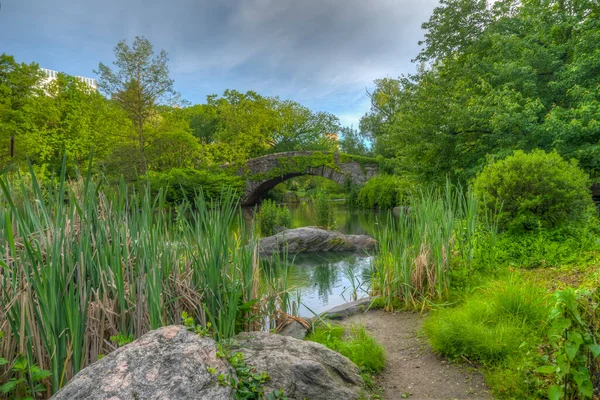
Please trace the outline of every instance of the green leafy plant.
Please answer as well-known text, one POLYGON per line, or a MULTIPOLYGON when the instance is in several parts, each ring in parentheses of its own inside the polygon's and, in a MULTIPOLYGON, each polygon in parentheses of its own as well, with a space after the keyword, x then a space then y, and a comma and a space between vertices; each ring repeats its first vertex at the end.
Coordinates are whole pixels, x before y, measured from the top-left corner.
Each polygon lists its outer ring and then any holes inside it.
POLYGON ((288 228, 291 227, 292 220, 291 211, 286 207, 277 205, 273 200, 264 200, 262 203, 256 218, 259 231, 262 236, 270 236, 276 233, 275 231, 276 227, 284 227, 288 228))
POLYGON ((322 191, 318 191, 314 199, 315 214, 315 218, 317 226, 322 227, 326 229, 335 229, 336 225, 335 210, 333 206, 326 193, 322 191))
MULTIPOLYGON (((274 400, 279 399, 288 400, 282 389, 276 390, 265 394, 264 385, 270 378, 268 374, 264 371, 257 371, 256 368, 249 366, 245 361, 244 354, 240 352, 235 352, 231 353, 226 351, 223 346, 219 345, 219 350, 216 357, 226 358, 235 371, 235 376, 227 374, 219 374, 217 378, 220 384, 232 387, 234 390, 234 398, 237 400, 257 400, 261 399, 274 400)), ((216 375, 216 370, 213 369, 208 371, 216 375)))
MULTIPOLYGON (((38 395, 47 392, 46 381, 51 375, 50 371, 42 370, 36 365, 30 364, 25 356, 21 355, 13 361, 11 368, 11 372, 13 376, 8 382, 0 386, 0 393, 6 395, 9 399, 28 400, 33 400, 38 395)), ((0 366, 8 364, 6 359, 0 358, 0 366)))
POLYGON ((390 175, 380 175, 372 178, 359 190, 356 201, 358 205, 364 208, 368 208, 391 209, 398 205, 409 206, 411 202, 411 198, 416 194, 416 184, 409 179, 402 177, 390 175))
POLYGON ((557 382, 548 389, 549 400, 590 399, 594 396, 594 388, 590 371, 591 366, 600 355, 600 346, 597 342, 598 338, 591 323, 586 320, 586 316, 593 318, 597 317, 598 305, 598 298, 593 296, 589 290, 580 291, 570 288, 554 293, 555 305, 550 314, 552 324, 548 336, 550 342, 555 351, 553 355, 554 362, 537 368, 536 372, 543 374, 552 374, 557 382))
POLYGON ((118 334, 110 337, 110 341, 117 344, 120 348, 121 347, 134 341, 134 336, 133 334, 127 335, 129 336, 120 333, 118 334))
POLYGON ((166 201, 170 203, 181 203, 184 199, 193 204, 200 190, 207 200, 221 201, 222 196, 225 192, 222 188, 232 188, 235 192, 236 196, 243 192, 245 184, 243 178, 234 175, 223 170, 217 170, 186 168, 175 168, 162 172, 149 172, 148 177, 154 194, 157 194, 160 189, 164 192, 166 201))
POLYGON ((200 325, 195 322, 194 318, 190 316, 187 312, 183 311, 181 315, 182 320, 184 325, 186 326, 188 330, 193 332, 201 336, 211 336, 211 330, 212 324, 208 321, 205 326, 200 325))
POLYGON ((516 150, 513 155, 489 165, 478 175, 474 182, 474 188, 481 212, 498 215, 500 229, 515 232, 524 232, 541 228, 550 229, 568 225, 586 223, 589 210, 593 207, 590 192, 590 180, 586 173, 580 169, 575 161, 568 162, 555 152, 547 153, 541 150, 535 150, 530 153, 516 150))

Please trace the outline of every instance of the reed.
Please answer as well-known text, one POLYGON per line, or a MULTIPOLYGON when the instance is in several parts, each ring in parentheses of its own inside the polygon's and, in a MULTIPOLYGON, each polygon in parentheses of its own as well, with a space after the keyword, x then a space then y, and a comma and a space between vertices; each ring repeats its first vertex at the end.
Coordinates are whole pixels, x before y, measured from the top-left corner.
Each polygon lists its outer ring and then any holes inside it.
MULTIPOLYGON (((24 355, 30 364, 51 372, 47 395, 63 387, 74 374, 116 348, 109 338, 120 334, 137 338, 150 330, 169 324, 180 324, 183 310, 205 327, 210 323, 213 336, 217 339, 229 338, 238 332, 274 328, 281 325, 291 307, 286 289, 286 263, 273 259, 280 271, 267 273, 258 255, 254 238, 248 236, 235 198, 230 191, 218 207, 207 202, 200 192, 192 205, 186 200, 174 207, 167 206, 164 191, 153 196, 149 187, 130 188, 123 182, 115 188, 103 188, 100 181, 87 177, 68 183, 64 177, 42 184, 31 170, 26 179, 3 177, 1 181, 0 246, 0 331, 4 332, 0 345, 0 355, 10 361, 24 355)), ((0 366, 0 384, 10 377, 10 365, 0 366)))
POLYGON ((386 309, 391 310, 394 300, 399 300, 405 308, 417 308, 430 301, 441 301, 449 296, 452 272, 457 269, 468 271, 473 269, 476 256, 482 254, 477 243, 482 243, 481 235, 488 237, 495 227, 482 228, 483 221, 478 220, 476 202, 472 194, 447 184, 443 189, 424 191, 412 199, 410 211, 400 213, 399 217, 388 214, 386 223, 380 224, 376 236, 380 246, 379 253, 375 256, 373 276, 373 293, 383 298, 386 309))

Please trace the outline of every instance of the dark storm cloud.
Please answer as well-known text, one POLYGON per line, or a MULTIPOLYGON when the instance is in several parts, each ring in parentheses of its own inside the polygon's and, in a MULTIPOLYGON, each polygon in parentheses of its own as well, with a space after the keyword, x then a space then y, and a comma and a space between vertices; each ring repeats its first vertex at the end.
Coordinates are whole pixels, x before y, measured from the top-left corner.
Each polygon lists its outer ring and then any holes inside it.
POLYGON ((109 62, 113 46, 119 39, 145 35, 157 46, 166 49, 171 58, 171 69, 183 94, 197 102, 196 93, 221 92, 224 88, 253 89, 266 94, 290 98, 337 113, 349 120, 364 112, 366 100, 364 90, 374 79, 414 71, 410 61, 418 51, 417 41, 423 36, 419 26, 427 19, 438 0, 240 0, 208 1, 174 0, 170 1, 142 0, 127 1, 123 0, 94 1, 70 0, 4 0, 0 24, 0 34, 7 33, 13 44, 49 55, 71 56, 78 53, 95 66, 99 60, 109 62))

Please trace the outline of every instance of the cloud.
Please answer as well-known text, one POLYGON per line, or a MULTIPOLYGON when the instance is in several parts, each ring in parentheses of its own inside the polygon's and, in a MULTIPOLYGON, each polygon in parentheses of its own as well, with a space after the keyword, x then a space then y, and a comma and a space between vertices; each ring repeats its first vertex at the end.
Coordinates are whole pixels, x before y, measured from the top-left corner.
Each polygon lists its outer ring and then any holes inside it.
MULTIPOLYGON (((217 1, 175 0, 107 0, 100 2, 85 0, 7 0, 0 14, 0 37, 10 37, 13 49, 46 63, 48 67, 69 71, 65 66, 93 69, 99 61, 108 62, 112 59, 112 49, 118 40, 125 38, 131 41, 135 35, 146 36, 158 47, 167 50, 171 59, 170 65, 178 88, 184 96, 194 101, 201 101, 206 94, 219 93, 228 88, 243 90, 252 89, 267 95, 277 95, 302 102, 313 108, 336 112, 348 121, 365 112, 365 88, 371 86, 374 79, 412 72, 414 68, 410 61, 418 51, 417 41, 423 36, 419 25, 428 18, 438 0, 221 0, 217 1)), ((85 72, 71 71, 84 76, 85 72)))

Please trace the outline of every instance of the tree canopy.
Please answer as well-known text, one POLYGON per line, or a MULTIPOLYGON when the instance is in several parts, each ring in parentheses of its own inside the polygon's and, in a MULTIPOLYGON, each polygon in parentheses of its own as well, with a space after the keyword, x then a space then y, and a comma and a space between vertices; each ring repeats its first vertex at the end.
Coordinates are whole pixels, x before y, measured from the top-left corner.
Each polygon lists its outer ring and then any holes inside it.
POLYGON ((379 154, 396 157, 398 168, 420 175, 430 180, 438 180, 450 176, 456 180, 469 180, 490 160, 503 158, 517 149, 528 151, 534 149, 555 150, 567 159, 574 158, 590 173, 597 173, 599 166, 598 150, 600 127, 597 121, 600 77, 600 50, 597 45, 600 34, 599 6, 595 0, 501 0, 491 4, 483 0, 442 0, 427 23, 422 24, 427 33, 415 61, 420 63, 417 73, 399 78, 377 80, 371 96, 371 110, 361 119, 361 130, 375 138, 374 150, 379 154))

